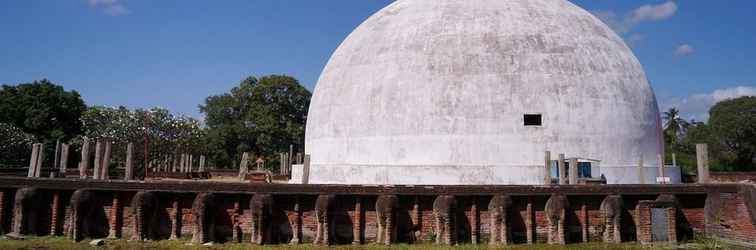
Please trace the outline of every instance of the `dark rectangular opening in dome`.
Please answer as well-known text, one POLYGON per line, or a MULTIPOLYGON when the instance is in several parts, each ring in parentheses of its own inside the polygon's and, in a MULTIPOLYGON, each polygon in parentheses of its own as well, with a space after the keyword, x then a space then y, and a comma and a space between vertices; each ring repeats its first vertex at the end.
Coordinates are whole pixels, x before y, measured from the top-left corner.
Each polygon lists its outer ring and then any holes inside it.
POLYGON ((524 117, 524 125, 527 126, 542 126, 542 115, 540 114, 525 114, 524 117))

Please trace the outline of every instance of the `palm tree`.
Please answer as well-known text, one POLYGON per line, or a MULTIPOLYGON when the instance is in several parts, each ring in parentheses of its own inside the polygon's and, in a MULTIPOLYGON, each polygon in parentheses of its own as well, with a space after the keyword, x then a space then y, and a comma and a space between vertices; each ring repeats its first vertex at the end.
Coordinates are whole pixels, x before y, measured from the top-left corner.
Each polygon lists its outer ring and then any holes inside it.
POLYGON ((665 120, 664 129, 665 134, 671 142, 677 142, 679 138, 683 136, 686 130, 689 126, 689 124, 687 121, 680 117, 680 113, 678 109, 674 108, 670 108, 669 111, 663 112, 663 119, 665 120))

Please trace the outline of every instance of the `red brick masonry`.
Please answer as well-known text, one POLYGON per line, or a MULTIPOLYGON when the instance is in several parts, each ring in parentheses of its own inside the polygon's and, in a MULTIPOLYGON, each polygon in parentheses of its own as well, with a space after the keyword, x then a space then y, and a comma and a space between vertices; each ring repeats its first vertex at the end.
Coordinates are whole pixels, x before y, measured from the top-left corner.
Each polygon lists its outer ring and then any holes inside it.
POLYGON ((683 242, 691 237, 694 231, 705 232, 717 237, 756 246, 756 186, 744 184, 673 185, 529 186, 372 186, 257 184, 186 181, 130 182, 63 179, 0 177, 0 230, 19 234, 38 235, 78 232, 85 238, 121 237, 134 240, 135 227, 138 222, 144 230, 142 238, 154 240, 167 240, 173 237, 191 237, 196 233, 202 233, 195 240, 223 243, 234 240, 252 243, 252 221, 263 220, 257 227, 260 232, 258 242, 264 244, 310 243, 314 240, 319 223, 327 244, 355 244, 374 243, 378 238, 378 216, 375 203, 380 195, 397 195, 398 203, 389 215, 391 220, 389 235, 392 243, 434 242, 437 236, 435 217, 443 214, 445 223, 449 223, 452 241, 460 243, 488 243, 493 223, 501 223, 494 232, 506 236, 500 244, 545 243, 550 237, 554 244, 609 240, 634 241, 654 244, 651 234, 650 208, 663 207, 669 210, 669 243, 683 242), (505 211, 503 216, 492 216, 488 209, 490 200, 496 195, 505 195, 510 199, 500 211, 505 211), (90 209, 72 209, 71 195, 77 190, 87 190, 91 197, 84 201, 90 209), (455 200, 451 212, 436 212, 433 205, 437 196, 453 196, 455 200), (255 195, 270 195, 272 199, 256 210, 250 208, 250 202, 255 195), (322 195, 336 195, 333 200, 317 210, 315 200, 322 195), (131 202, 138 192, 149 192, 157 198, 131 202), (71 223, 72 218, 81 218, 82 223, 71 223), (553 197, 567 197, 556 204, 553 197), (134 214, 138 210, 142 214, 136 222, 134 214), (201 201, 195 199, 202 193, 206 194, 201 201), (320 221, 315 215, 316 209, 321 216, 320 221), (612 231, 605 238, 607 227, 612 231), (21 226, 11 225, 14 220, 21 226), (610 204, 605 200, 612 196, 610 204))

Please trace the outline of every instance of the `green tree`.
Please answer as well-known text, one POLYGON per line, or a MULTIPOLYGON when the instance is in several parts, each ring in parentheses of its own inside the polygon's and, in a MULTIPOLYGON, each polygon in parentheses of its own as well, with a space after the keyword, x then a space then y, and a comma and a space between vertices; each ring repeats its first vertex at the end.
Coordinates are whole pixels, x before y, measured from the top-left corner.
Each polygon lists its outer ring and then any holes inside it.
POLYGON ((663 118, 665 122, 664 127, 665 142, 669 148, 669 145, 673 147, 678 143, 680 139, 685 133, 687 128, 690 124, 685 120, 681 118, 679 110, 675 108, 671 108, 671 109, 663 113, 663 118))
POLYGON ((29 154, 31 153, 31 148, 36 139, 31 135, 25 133, 20 129, 8 124, 0 123, 0 167, 20 167, 27 163, 28 163, 29 154))
POLYGON ((716 140, 725 147, 725 158, 729 163, 733 170, 756 170, 756 163, 754 159, 756 156, 756 97, 750 96, 724 101, 717 104, 710 110, 710 118, 709 123, 716 140))
POLYGON ((35 136, 39 139, 49 142, 61 138, 70 138, 82 132, 79 118, 86 109, 85 103, 76 91, 65 91, 64 88, 45 79, 30 83, 20 84, 15 86, 3 85, 0 91, 0 123, 7 123, 35 136))
POLYGON ((207 97, 205 104, 200 106, 200 110, 206 115, 205 122, 208 128, 207 135, 208 146, 216 166, 235 166, 235 161, 239 159, 242 152, 251 152, 275 162, 278 152, 288 151, 289 145, 293 145, 297 150, 303 148, 305 124, 311 96, 310 92, 302 86, 295 78, 283 75, 270 75, 259 78, 249 77, 243 81, 229 93, 207 97))

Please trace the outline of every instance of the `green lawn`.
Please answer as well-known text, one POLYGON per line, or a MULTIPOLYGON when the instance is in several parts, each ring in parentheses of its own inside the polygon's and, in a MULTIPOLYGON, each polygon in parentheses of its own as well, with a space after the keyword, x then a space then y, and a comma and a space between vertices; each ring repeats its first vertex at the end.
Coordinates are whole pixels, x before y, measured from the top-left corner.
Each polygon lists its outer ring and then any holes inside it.
POLYGON ((67 239, 62 237, 31 237, 24 240, 0 240, 0 249, 7 250, 27 250, 38 249, 61 250, 88 249, 144 249, 155 250, 194 249, 229 249, 233 250, 264 249, 377 249, 415 249, 419 250, 430 249, 511 249, 516 250, 521 249, 526 250, 536 249, 549 250, 569 249, 578 250, 599 250, 620 249, 624 250, 657 249, 732 249, 728 247, 715 248, 716 242, 707 242, 703 244, 690 244, 682 246, 672 247, 655 246, 657 247, 641 246, 633 243, 617 244, 604 244, 600 243, 582 244, 572 244, 565 246, 533 245, 518 245, 507 247, 498 247, 494 248, 487 245, 466 245, 454 248, 431 245, 400 245, 389 247, 375 245, 353 246, 349 245, 328 247, 316 247, 312 245, 306 245, 290 246, 286 245, 264 246, 260 247, 249 244, 226 244, 210 246, 198 246, 187 245, 187 240, 175 241, 137 242, 122 240, 108 240, 104 246, 94 247, 89 245, 89 241, 85 241, 78 243, 74 243, 67 239))

